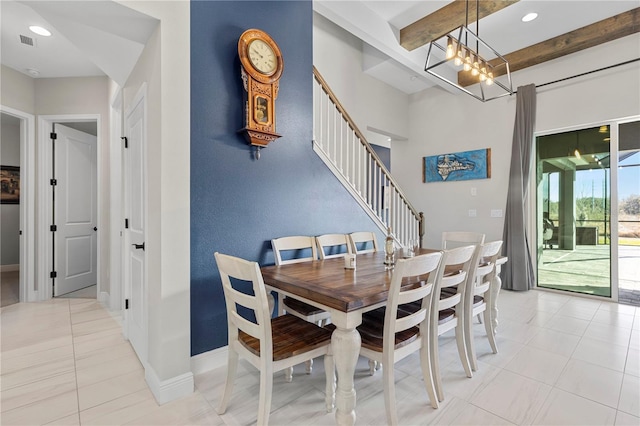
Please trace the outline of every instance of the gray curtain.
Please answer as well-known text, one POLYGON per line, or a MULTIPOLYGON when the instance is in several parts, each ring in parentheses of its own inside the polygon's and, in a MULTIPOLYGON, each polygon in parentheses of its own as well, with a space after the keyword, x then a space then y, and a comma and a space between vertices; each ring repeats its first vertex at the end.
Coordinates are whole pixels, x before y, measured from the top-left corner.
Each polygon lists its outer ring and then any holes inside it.
POLYGON ((517 92, 517 100, 510 170, 510 175, 503 236, 503 251, 508 260, 503 269, 503 288, 521 291, 529 290, 535 286, 535 277, 526 228, 526 218, 525 205, 531 169, 531 157, 533 149, 533 134, 535 126, 536 108, 536 89, 534 84, 518 87, 517 92))

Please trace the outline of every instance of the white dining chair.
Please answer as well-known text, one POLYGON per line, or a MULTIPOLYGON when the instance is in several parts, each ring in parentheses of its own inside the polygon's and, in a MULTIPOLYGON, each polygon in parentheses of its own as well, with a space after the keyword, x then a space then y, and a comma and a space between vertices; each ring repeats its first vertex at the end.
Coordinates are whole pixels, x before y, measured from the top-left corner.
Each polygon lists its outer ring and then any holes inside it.
POLYGON ((374 316, 363 319, 363 323, 358 327, 361 337, 361 355, 382 364, 384 392, 387 424, 398 425, 394 377, 395 363, 416 352, 420 352, 420 361, 424 383, 433 408, 439 408, 432 373, 429 339, 433 288, 437 277, 442 255, 441 251, 432 253, 398 260, 393 271, 387 302, 383 317, 374 316), (424 275, 425 279, 417 285, 402 289, 401 287, 403 280, 409 277, 419 277, 424 275), (418 308, 410 314, 398 309, 398 306, 413 302, 418 308))
POLYGON ((226 303, 228 327, 228 359, 226 383, 217 413, 221 414, 225 413, 232 394, 239 358, 244 358, 260 371, 260 384, 257 425, 268 425, 273 389, 273 374, 314 357, 324 356, 326 375, 325 401, 327 412, 333 411, 333 399, 335 395, 335 369, 331 347, 331 331, 291 315, 278 316, 272 319, 265 287, 258 263, 215 252, 214 254, 221 278, 226 303), (253 312, 255 319, 249 319, 237 311, 239 306, 253 312), (246 287, 246 282, 250 282, 250 288, 246 287))
POLYGON ((351 254, 353 253, 351 245, 346 234, 325 234, 316 237, 316 240, 318 248, 319 257, 321 260, 334 258, 343 257, 347 254, 351 254))
POLYGON ((376 252, 379 250, 376 236, 374 232, 368 231, 360 231, 348 234, 349 241, 352 249, 352 253, 359 254, 369 253, 376 252))
MULTIPOLYGON (((312 261, 317 259, 317 247, 314 236, 288 236, 274 239, 271 241, 275 259, 276 265, 284 265, 296 263, 312 261)), ((290 297, 283 298, 279 295, 280 314, 284 313, 282 309, 288 313, 299 317, 305 320, 323 326, 330 317, 329 313, 321 309, 290 297)))
POLYGON ((501 251, 503 242, 500 240, 486 243, 481 246, 475 274, 475 280, 469 281, 465 296, 465 341, 470 365, 473 371, 476 371, 478 367, 474 342, 473 321, 473 317, 483 314, 483 321, 488 339, 491 347, 494 354, 498 353, 495 337, 495 331, 493 327, 492 308, 495 301, 491 300, 494 296, 491 290, 491 286, 495 276, 497 268, 496 263, 501 251))
MULTIPOLYGON (((284 265, 296 263, 312 261, 317 259, 317 248, 315 237, 311 236, 288 236, 284 237, 276 238, 271 241, 275 259, 276 265, 284 265)), ((330 314, 324 310, 291 297, 285 297, 280 293, 278 293, 278 314, 282 316, 285 312, 298 317, 306 321, 322 326, 326 325, 330 318, 330 314)), ((313 367, 313 360, 310 359, 305 362, 307 374, 311 374, 313 367)), ((287 378, 289 378, 293 370, 287 370, 287 378)))
POLYGON ((473 263, 477 261, 475 256, 477 246, 469 245, 444 251, 439 275, 435 283, 431 316, 431 325, 430 352, 432 356, 432 364, 435 387, 439 402, 445 400, 440 371, 438 337, 450 330, 454 329, 459 358, 467 377, 472 378, 472 371, 470 366, 466 349, 464 330, 464 298, 467 285, 467 280, 472 279, 471 273, 473 263), (445 292, 446 288, 456 288, 455 292, 451 293, 445 292), (456 267, 453 271, 446 271, 447 267, 456 267))

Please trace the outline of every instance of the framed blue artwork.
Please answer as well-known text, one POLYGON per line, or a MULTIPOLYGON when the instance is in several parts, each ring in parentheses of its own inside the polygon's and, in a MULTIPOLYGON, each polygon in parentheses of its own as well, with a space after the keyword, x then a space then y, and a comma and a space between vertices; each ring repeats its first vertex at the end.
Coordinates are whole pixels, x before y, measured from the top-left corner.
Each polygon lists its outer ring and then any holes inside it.
POLYGON ((424 177, 424 182, 433 182, 456 181, 491 178, 491 148, 483 149, 424 157, 423 159, 424 177))

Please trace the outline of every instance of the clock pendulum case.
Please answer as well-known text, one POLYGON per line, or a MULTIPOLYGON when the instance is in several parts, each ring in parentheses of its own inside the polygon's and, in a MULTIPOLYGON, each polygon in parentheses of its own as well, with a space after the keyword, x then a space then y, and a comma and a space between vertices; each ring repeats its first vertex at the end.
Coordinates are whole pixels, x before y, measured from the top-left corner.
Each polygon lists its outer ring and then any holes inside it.
POLYGON ((278 96, 279 82, 284 66, 281 52, 278 46, 268 34, 258 29, 249 29, 240 36, 238 43, 238 50, 241 66, 241 76, 244 88, 244 112, 245 126, 237 132, 243 134, 249 144, 256 147, 256 159, 260 158, 260 149, 281 136, 276 133, 276 121, 275 100, 278 96))

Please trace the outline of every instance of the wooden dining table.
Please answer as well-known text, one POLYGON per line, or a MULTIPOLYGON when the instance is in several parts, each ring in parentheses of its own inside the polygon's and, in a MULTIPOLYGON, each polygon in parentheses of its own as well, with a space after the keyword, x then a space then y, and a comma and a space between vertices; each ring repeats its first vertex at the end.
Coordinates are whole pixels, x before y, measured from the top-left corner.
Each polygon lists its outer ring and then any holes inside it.
MULTIPOLYGON (((261 268, 264 282, 267 287, 283 295, 292 297, 330 312, 331 321, 336 327, 332 336, 332 346, 338 379, 336 393, 336 423, 340 425, 354 425, 356 418, 356 392, 354 386, 354 375, 361 344, 360 336, 356 328, 362 323, 362 314, 386 305, 393 269, 389 269, 384 265, 384 252, 357 254, 356 269, 346 269, 343 257, 282 265, 265 266, 261 268)), ((440 250, 423 248, 418 250, 417 255, 431 253, 440 250)), ((410 281, 404 281, 403 286, 416 284, 410 281)))

